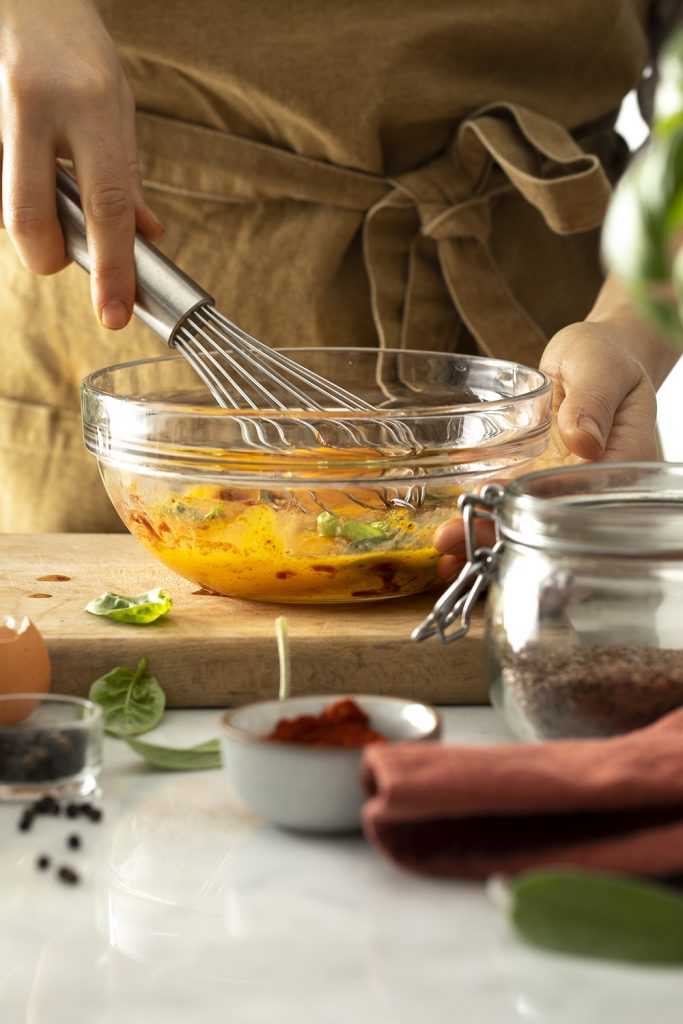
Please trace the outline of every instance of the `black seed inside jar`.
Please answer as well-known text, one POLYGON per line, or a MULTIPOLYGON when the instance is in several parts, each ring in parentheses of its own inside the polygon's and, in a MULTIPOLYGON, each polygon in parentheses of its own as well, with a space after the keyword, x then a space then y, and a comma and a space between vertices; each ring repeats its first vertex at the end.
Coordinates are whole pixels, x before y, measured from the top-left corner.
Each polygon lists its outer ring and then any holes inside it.
POLYGON ((87 738, 83 731, 78 729, 60 731, 20 729, 0 732, 0 782, 37 782, 53 780, 77 774, 84 769, 86 762, 87 738))
POLYGON ((644 726, 683 705, 683 651, 641 646, 588 645, 554 650, 543 648, 515 652, 507 650, 502 653, 499 669, 506 701, 511 700, 539 737, 547 738, 607 736, 627 732, 644 726))

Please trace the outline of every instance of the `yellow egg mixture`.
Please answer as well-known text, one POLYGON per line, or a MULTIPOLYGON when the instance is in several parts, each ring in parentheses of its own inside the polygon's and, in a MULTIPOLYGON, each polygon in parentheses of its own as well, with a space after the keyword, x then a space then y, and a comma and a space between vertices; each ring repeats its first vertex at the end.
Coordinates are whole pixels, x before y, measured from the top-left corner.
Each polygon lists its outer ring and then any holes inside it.
POLYGON ((447 517, 443 501, 414 513, 403 509, 364 510, 335 491, 333 523, 354 535, 354 531, 377 532, 377 520, 386 534, 369 540, 320 535, 320 506, 303 507, 298 497, 291 501, 279 494, 198 487, 182 494, 169 493, 162 502, 151 504, 141 501, 134 483, 114 501, 131 532, 166 565, 207 590, 230 596, 291 603, 345 602, 402 596, 420 592, 435 582, 438 553, 430 542, 436 525, 447 517))

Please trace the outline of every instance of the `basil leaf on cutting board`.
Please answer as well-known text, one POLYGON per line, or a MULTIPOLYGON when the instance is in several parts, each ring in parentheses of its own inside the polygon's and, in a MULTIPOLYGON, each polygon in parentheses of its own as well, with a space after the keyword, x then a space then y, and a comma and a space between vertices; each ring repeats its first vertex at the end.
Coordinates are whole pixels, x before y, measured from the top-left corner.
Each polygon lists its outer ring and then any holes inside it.
POLYGON ((160 617, 166 614, 172 607, 172 598, 167 592, 160 588, 155 588, 141 594, 130 596, 121 595, 111 592, 106 592, 89 602, 86 606, 85 611, 95 615, 104 616, 115 621, 133 624, 144 625, 155 621, 160 617))
POLYGON ((147 659, 143 657, 135 670, 122 666, 116 667, 93 683, 90 688, 89 698, 102 707, 104 728, 106 732, 123 738, 149 731, 159 723, 164 712, 166 700, 164 692, 154 675, 147 672, 147 659))
POLYGON ((184 748, 163 746, 134 739, 129 737, 127 741, 131 748, 144 758, 149 764, 159 769, 174 771, 184 771, 203 770, 217 768, 221 766, 220 742, 217 738, 189 747, 184 748))
POLYGON ((567 869, 530 872, 505 882, 508 911, 512 924, 522 938, 532 945, 557 952, 601 959, 635 963, 668 965, 683 964, 683 895, 658 884, 567 869))

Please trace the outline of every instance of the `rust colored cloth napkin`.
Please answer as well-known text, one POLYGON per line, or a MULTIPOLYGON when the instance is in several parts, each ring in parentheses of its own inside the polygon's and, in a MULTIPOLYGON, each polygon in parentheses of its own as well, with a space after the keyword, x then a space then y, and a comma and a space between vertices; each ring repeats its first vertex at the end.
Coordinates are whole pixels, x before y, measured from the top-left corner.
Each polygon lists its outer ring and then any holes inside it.
POLYGON ((402 866, 433 875, 481 879, 495 873, 513 874, 525 869, 552 864, 659 877, 683 873, 683 707, 654 724, 622 736, 604 739, 558 740, 539 743, 482 747, 451 746, 434 743, 377 744, 366 748, 363 761, 364 782, 369 796, 363 810, 364 831, 369 841, 402 866))

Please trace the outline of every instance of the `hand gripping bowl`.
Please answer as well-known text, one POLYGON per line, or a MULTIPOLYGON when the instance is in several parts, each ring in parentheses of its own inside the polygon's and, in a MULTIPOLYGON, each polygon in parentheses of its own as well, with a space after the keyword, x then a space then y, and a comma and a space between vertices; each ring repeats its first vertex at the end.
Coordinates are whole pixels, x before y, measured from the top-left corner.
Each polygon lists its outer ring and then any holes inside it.
POLYGON ((293 358, 380 408, 380 412, 297 412, 217 409, 183 358, 171 356, 112 366, 88 375, 81 386, 85 446, 96 456, 109 498, 131 533, 162 562, 200 587, 227 596, 290 603, 356 602, 403 596, 428 589, 436 580, 437 553, 431 542, 435 527, 457 513, 458 495, 489 479, 516 474, 548 450, 551 420, 551 383, 541 372, 513 363, 470 356, 397 350, 304 348, 286 350, 293 358))

